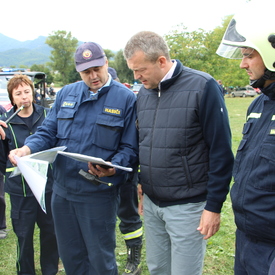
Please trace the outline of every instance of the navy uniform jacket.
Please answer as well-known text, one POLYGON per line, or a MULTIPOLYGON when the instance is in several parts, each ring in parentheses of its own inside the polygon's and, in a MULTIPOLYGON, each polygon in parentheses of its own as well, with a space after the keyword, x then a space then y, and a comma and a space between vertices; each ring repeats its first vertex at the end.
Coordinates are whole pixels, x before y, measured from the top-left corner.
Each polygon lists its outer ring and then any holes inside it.
POLYGON ((233 171, 234 181, 235 181, 231 190, 231 197, 237 228, 249 236, 264 242, 271 242, 275 243, 275 158, 275 82, 261 92, 269 95, 262 94, 254 100, 248 109, 247 116, 247 121, 244 126, 243 131, 243 138, 239 146, 237 153, 233 171))
MULTIPOLYGON (((6 135, 6 139, 0 142, 0 172, 6 175, 5 182, 5 191, 10 194, 14 195, 23 196, 34 196, 28 185, 25 179, 20 175, 15 177, 9 178, 10 174, 14 168, 8 159, 8 155, 11 150, 18 148, 23 146, 26 138, 34 133, 44 120, 49 109, 46 109, 39 105, 33 104, 34 110, 33 117, 33 121, 31 129, 30 129, 19 116, 15 116, 8 124, 8 128, 4 128, 6 135)), ((52 191, 53 178, 52 174, 52 170, 51 165, 48 169, 48 179, 46 187, 46 192, 52 191)), ((9 117, 17 110, 13 107, 10 111, 4 114, 0 119, 5 121, 9 117)))
MULTIPOLYGON (((112 80, 109 86, 105 86, 100 89, 95 98, 90 97, 89 88, 82 80, 64 87, 58 92, 56 100, 49 114, 41 127, 36 133, 27 139, 25 144, 30 148, 32 153, 58 146, 66 146, 68 152, 78 153, 100 158, 106 161, 110 161, 114 164, 130 167, 134 166, 138 160, 138 144, 137 131, 135 126, 136 114, 135 106, 136 104, 136 97, 133 92, 120 83, 112 80)), ((88 170, 87 163, 77 161, 64 156, 58 155, 54 163, 54 191, 59 195, 69 200, 89 202, 91 193, 106 191, 110 187, 102 184, 97 186, 83 178, 79 174, 79 169, 88 170)), ((117 169, 116 174, 111 177, 104 177, 100 179, 117 185, 125 182, 127 173, 117 169)))

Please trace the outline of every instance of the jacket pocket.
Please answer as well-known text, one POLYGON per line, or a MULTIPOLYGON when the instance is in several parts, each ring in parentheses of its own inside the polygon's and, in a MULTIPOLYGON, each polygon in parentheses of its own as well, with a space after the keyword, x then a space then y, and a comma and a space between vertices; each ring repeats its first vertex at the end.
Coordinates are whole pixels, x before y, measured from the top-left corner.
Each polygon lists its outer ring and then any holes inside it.
POLYGON ((188 162, 186 156, 182 156, 182 162, 185 176, 187 185, 189 189, 193 187, 193 184, 190 171, 189 172, 189 167, 188 162))
POLYGON ((244 135, 248 134, 250 129, 252 125, 252 123, 250 122, 248 123, 246 123, 244 124, 242 134, 244 135))
POLYGON ((247 136, 246 136, 249 132, 250 129, 252 125, 252 123, 245 123, 243 127, 242 134, 244 135, 242 140, 241 141, 238 147, 236 157, 235 157, 233 169, 232 174, 236 182, 236 176, 238 172, 240 163, 241 163, 242 157, 242 152, 247 142, 247 136))
POLYGON ((245 146, 245 145, 247 141, 246 139, 242 139, 237 150, 237 154, 234 162, 233 173, 232 171, 233 177, 235 177, 238 171, 240 163, 241 163, 242 155, 242 151, 245 146))
POLYGON ((96 120, 95 129, 93 137, 93 143, 97 146, 104 149, 116 151, 118 148, 120 141, 122 132, 124 125, 124 121, 123 119, 111 116, 103 115, 99 115, 96 120))
POLYGON ((274 168, 275 166, 275 158, 274 160, 275 152, 275 144, 264 143, 261 148, 261 151, 259 155, 260 156, 260 160, 258 163, 258 168, 256 166, 256 170, 259 169, 261 170, 256 173, 255 171, 255 177, 252 177, 255 179, 254 183, 254 187, 260 189, 268 191, 275 191, 275 180, 274 182, 275 172, 274 168))
POLYGON ((57 138, 64 139, 68 138, 71 132, 71 128, 75 114, 76 110, 75 109, 67 108, 61 108, 57 115, 57 138))

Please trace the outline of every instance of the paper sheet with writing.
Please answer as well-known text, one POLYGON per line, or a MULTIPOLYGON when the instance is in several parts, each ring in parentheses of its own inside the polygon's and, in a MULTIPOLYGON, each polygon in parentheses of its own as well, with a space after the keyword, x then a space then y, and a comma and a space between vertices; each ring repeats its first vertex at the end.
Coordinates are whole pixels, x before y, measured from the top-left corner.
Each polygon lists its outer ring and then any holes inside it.
POLYGON ((10 177, 16 176, 22 173, 34 195, 41 207, 46 214, 45 199, 45 189, 47 181, 48 164, 53 163, 57 155, 58 154, 83 162, 91 162, 95 164, 104 165, 131 172, 132 168, 116 165, 114 165, 104 161, 103 159, 75 153, 63 152, 68 147, 64 146, 61 146, 29 155, 28 156, 20 157, 14 156, 17 162, 17 166, 15 170, 11 173, 10 177))
POLYGON ((17 162, 17 166, 15 170, 11 173, 10 177, 13 177, 22 173, 34 195, 40 205, 42 210, 46 213, 45 198, 45 189, 47 181, 47 175, 49 163, 53 163, 58 153, 59 152, 67 148, 63 146, 61 147, 57 147, 29 155, 28 156, 20 157, 14 156, 17 162))
POLYGON ((32 159, 25 159, 15 156, 15 160, 17 161, 17 167, 19 168, 27 182, 35 197, 40 205, 42 210, 46 213, 45 198, 45 187, 47 182, 47 178, 48 162, 46 161, 37 160, 34 162, 30 160, 32 159))
MULTIPOLYGON (((19 158, 22 159, 24 161, 28 159, 34 160, 33 161, 35 164, 36 160, 48 161, 46 162, 50 163, 53 163, 58 153, 58 152, 63 151, 68 147, 65 146, 59 146, 61 147, 56 147, 43 151, 42 151, 29 155, 19 158)), ((21 174, 19 167, 16 167, 14 171, 12 172, 11 177, 16 176, 21 174)))

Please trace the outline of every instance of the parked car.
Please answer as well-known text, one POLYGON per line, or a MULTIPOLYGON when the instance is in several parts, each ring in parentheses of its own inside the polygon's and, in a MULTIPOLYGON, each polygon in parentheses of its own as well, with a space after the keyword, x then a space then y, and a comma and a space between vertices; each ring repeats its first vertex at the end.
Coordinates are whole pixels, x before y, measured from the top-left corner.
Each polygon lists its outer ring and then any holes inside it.
POLYGON ((257 92, 251 87, 240 87, 242 88, 237 88, 231 92, 231 96, 234 97, 246 97, 248 96, 253 97, 257 95, 257 92))
POLYGON ((137 94, 142 86, 144 84, 134 84, 132 89, 135 94, 137 94))
POLYGON ((4 107, 7 111, 11 109, 12 108, 12 104, 11 104, 7 90, 7 85, 8 79, 6 77, 2 76, 0 76, 0 105, 4 107))
POLYGON ((7 91, 2 91, 4 90, 0 89, 0 105, 4 107, 7 111, 11 109, 12 107, 12 105, 9 98, 8 93, 7 91))

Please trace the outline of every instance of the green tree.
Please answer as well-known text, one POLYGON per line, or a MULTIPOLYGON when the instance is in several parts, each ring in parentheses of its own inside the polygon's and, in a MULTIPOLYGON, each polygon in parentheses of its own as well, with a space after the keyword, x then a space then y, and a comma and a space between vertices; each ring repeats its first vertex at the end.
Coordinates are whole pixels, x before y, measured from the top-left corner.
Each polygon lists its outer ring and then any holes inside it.
POLYGON ((46 44, 47 44, 54 49, 51 52, 50 60, 49 64, 53 71, 57 71, 60 75, 60 80, 62 83, 64 85, 69 83, 69 73, 74 66, 74 54, 76 50, 78 42, 77 38, 72 37, 71 32, 62 31, 58 31, 54 32, 46 38, 46 44))
POLYGON ((129 83, 134 83, 133 72, 128 68, 127 63, 123 55, 123 50, 119 50, 116 54, 113 62, 112 65, 116 70, 119 78, 122 83, 126 82, 129 83))
POLYGON ((174 30, 169 33, 171 34, 166 35, 165 38, 169 47, 170 51, 171 58, 175 59, 179 59, 185 66, 190 67, 194 69, 200 70, 204 65, 207 58, 207 53, 208 49, 204 45, 205 41, 206 33, 203 29, 195 30, 197 31, 188 32, 186 27, 181 24, 174 30))
POLYGON ((224 58, 217 55, 216 52, 221 41, 224 33, 232 17, 233 16, 226 16, 223 21, 221 26, 217 27, 212 31, 207 31, 200 29, 190 32, 187 29, 184 25, 180 25, 174 30, 165 36, 165 38, 169 47, 171 58, 178 59, 186 66, 188 67, 206 72, 212 75, 216 79, 221 79, 225 86, 244 86, 248 84, 247 76, 244 70, 240 70, 239 66, 240 60, 233 60, 224 58))
POLYGON ((75 66, 69 71, 68 75, 69 83, 77 82, 78 81, 82 80, 80 75, 79 72, 76 71, 75 66))
POLYGON ((104 49, 105 54, 108 60, 112 60, 115 56, 115 54, 112 50, 108 49, 104 49))

